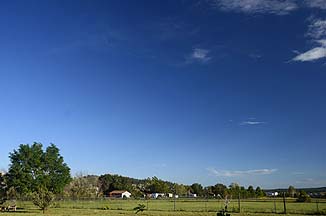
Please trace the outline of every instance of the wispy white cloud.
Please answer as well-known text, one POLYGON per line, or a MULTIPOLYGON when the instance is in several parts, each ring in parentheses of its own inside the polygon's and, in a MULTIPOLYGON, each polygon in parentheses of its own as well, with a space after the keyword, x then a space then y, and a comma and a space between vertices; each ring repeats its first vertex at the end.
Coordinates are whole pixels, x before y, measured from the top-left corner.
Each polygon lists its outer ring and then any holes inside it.
POLYGON ((198 48, 194 48, 192 51, 192 52, 188 58, 187 57, 188 62, 189 60, 192 61, 198 61, 203 63, 208 62, 213 57, 209 56, 209 54, 210 51, 206 49, 198 48))
POLYGON ((326 9, 326 0, 208 0, 213 7, 226 11, 239 12, 247 14, 267 14, 282 15, 286 15, 298 9, 313 8, 324 10, 326 9))
MULTIPOLYGON (((296 0, 209 0, 214 7, 221 10, 241 13, 250 14, 264 14, 285 15, 295 11, 300 8, 313 8, 326 9, 326 0, 302 0, 304 1, 296 0)), ((311 38, 308 41, 317 42, 318 46, 313 47, 309 50, 304 52, 298 52, 296 56, 289 61, 309 62, 324 58, 326 57, 326 20, 320 19, 314 19, 310 18, 311 23, 308 27, 308 30, 305 37, 311 38)), ((261 122, 253 122, 249 121, 242 124, 243 125, 251 125, 258 124, 261 122)), ((256 55, 251 54, 248 56, 254 59, 258 59, 262 56, 256 55)))
POLYGON ((300 62, 314 61, 322 58, 326 58, 326 46, 319 46, 321 47, 317 47, 313 48, 310 50, 300 54, 293 58, 294 61, 302 61, 300 62))
POLYGON ((210 172, 209 173, 215 176, 222 177, 233 177, 237 176, 254 175, 268 175, 272 174, 278 170, 276 169, 262 169, 244 170, 239 171, 223 170, 217 170, 213 168, 208 168, 206 169, 210 172))
POLYGON ((240 12, 248 14, 266 14, 285 15, 297 9, 298 7, 296 1, 292 0, 212 0, 212 4, 216 6, 218 8, 222 10, 229 11, 240 12))
POLYGON ((326 38, 326 20, 318 19, 313 19, 311 22, 311 23, 308 28, 308 33, 307 31, 306 36, 311 38, 313 39, 317 39, 326 38))
POLYGON ((257 125, 266 124, 266 122, 256 121, 244 121, 239 124, 241 125, 257 125))
POLYGON ((291 173, 293 175, 304 175, 305 173, 304 172, 296 171, 291 173))
POLYGON ((309 7, 322 9, 326 9, 326 0, 305 0, 305 4, 309 7))
POLYGON ((316 44, 318 44, 316 46, 305 52, 301 53, 299 52, 292 60, 294 61, 309 62, 318 60, 324 58, 326 58, 326 20, 318 19, 311 19, 310 17, 310 25, 308 26, 308 30, 306 34, 306 37, 310 38, 310 40, 316 44))

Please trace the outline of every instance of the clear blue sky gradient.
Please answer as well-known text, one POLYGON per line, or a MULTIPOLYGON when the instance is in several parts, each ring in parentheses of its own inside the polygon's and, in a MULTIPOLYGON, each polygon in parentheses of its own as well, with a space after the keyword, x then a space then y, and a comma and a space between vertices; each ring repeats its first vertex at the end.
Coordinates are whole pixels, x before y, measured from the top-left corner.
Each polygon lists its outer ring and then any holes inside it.
POLYGON ((46 147, 49 143, 56 143, 73 173, 81 171, 90 174, 114 173, 139 178, 155 176, 168 180, 187 184, 198 182, 204 185, 237 182, 243 185, 259 185, 265 188, 294 186, 299 187, 326 186, 326 75, 325 58, 310 62, 291 61, 297 54, 294 50, 304 52, 313 47, 307 35, 310 17, 326 18, 324 9, 301 7, 284 15, 261 12, 257 14, 221 9, 207 1, 141 1, 2 1, 0 8, 0 28, 0 168, 8 170, 8 154, 22 143, 42 142, 46 147), (194 57, 195 51, 204 51, 201 56, 194 57))

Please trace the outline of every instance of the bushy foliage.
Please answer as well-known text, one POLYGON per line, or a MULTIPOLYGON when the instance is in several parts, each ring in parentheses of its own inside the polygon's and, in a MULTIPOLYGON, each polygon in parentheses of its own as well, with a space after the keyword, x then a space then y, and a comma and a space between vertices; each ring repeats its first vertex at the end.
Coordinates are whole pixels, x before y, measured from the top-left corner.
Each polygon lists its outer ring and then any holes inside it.
POLYGON ((98 177, 96 176, 85 175, 81 174, 77 174, 77 176, 73 178, 69 185, 66 186, 65 190, 65 194, 72 198, 76 199, 81 198, 91 198, 98 197, 100 194, 98 190, 97 183, 98 185, 98 177))
POLYGON ((44 188, 39 188, 35 193, 34 191, 32 198, 33 204, 39 207, 43 212, 44 213, 47 208, 51 206, 53 204, 54 200, 55 197, 53 193, 44 188))
POLYGON ((304 191, 300 191, 297 199, 295 200, 298 202, 311 202, 311 197, 304 191))

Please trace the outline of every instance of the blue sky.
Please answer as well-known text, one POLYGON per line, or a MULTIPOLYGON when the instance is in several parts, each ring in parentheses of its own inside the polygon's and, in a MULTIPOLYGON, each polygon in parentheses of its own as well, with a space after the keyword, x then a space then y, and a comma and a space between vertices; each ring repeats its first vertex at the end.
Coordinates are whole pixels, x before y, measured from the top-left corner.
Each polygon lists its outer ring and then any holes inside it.
POLYGON ((326 125, 326 0, 297 1, 293 0, 217 0, 195 1, 190 0, 148 1, 50 1, 2 1, 0 9, 1 18, 0 51, 0 168, 6 170, 9 163, 8 154, 22 143, 42 142, 46 147, 49 143, 56 143, 73 173, 80 172, 91 174, 115 173, 138 178, 154 176, 176 182, 190 184, 196 182, 209 185, 219 182, 226 184, 233 182, 267 188, 295 186, 300 187, 326 186, 326 125))

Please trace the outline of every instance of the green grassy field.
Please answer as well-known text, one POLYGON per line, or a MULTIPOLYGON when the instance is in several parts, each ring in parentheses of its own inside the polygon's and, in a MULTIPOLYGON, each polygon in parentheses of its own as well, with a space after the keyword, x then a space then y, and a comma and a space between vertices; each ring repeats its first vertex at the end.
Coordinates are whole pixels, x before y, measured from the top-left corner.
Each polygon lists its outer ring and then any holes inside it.
MULTIPOLYGON (((198 215, 209 216, 216 215, 216 212, 222 208, 224 203, 223 201, 215 200, 176 200, 174 212, 174 200, 149 200, 148 202, 145 200, 90 200, 84 201, 80 200, 76 201, 67 200, 63 201, 57 201, 54 206, 47 211, 45 215, 94 215, 98 216, 103 215, 135 215, 133 208, 140 204, 144 204, 149 209, 137 215, 169 216, 167 215, 193 216, 198 215)), ((232 215, 263 215, 267 216, 271 215, 275 215, 274 210, 274 202, 271 200, 251 200, 241 201, 241 213, 237 213, 238 209, 238 204, 236 200, 230 202, 229 209, 232 213, 232 215)), ((317 205, 315 201, 308 203, 297 203, 292 200, 288 200, 287 205, 287 213, 293 215, 317 215, 317 205)), ((17 201, 18 210, 16 213, 12 212, 8 213, 2 212, 1 215, 40 215, 41 211, 36 208, 30 201, 17 201)), ((276 206, 277 214, 283 213, 283 204, 281 200, 276 200, 276 206)), ((326 203, 325 201, 318 204, 319 211, 325 215, 326 211, 326 203)))

